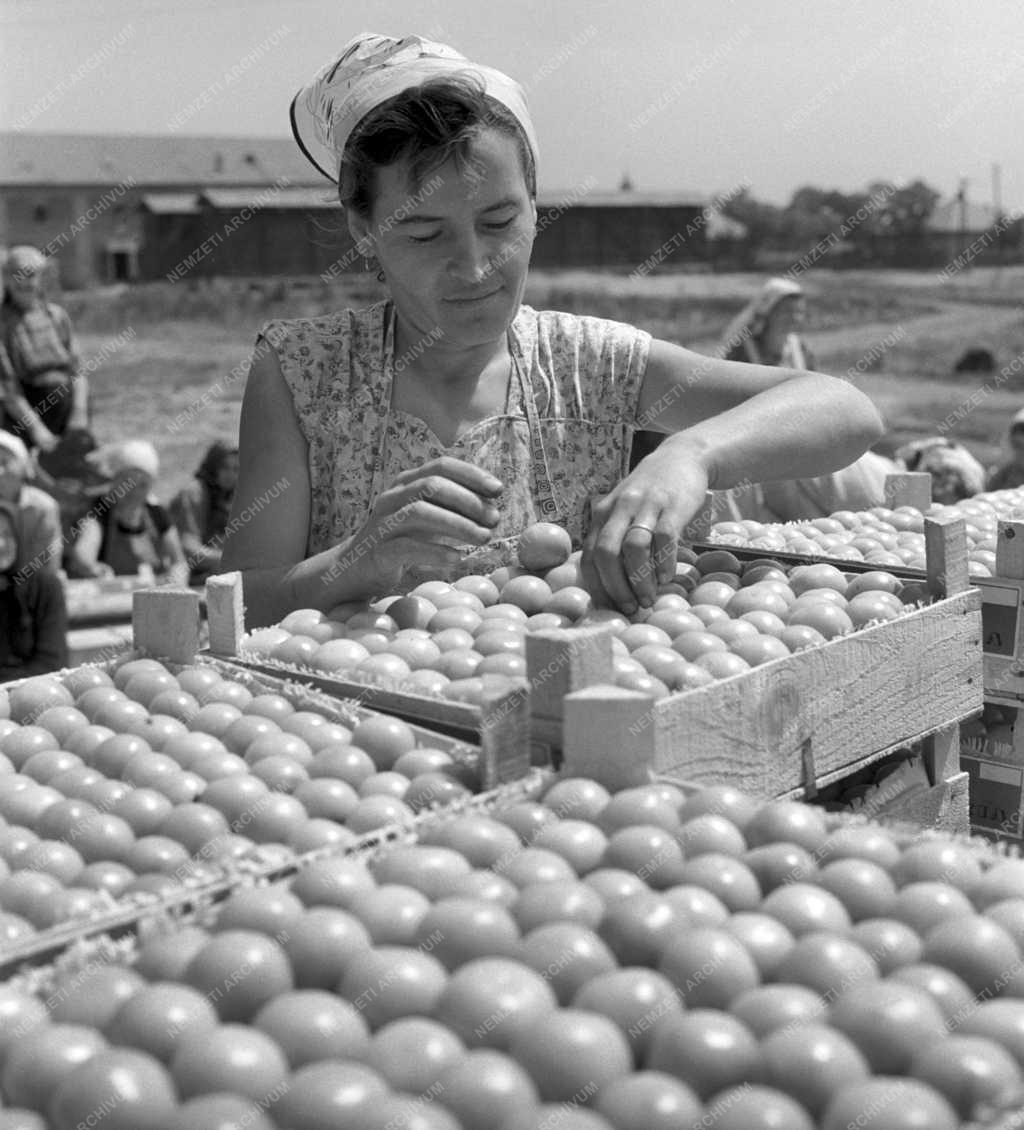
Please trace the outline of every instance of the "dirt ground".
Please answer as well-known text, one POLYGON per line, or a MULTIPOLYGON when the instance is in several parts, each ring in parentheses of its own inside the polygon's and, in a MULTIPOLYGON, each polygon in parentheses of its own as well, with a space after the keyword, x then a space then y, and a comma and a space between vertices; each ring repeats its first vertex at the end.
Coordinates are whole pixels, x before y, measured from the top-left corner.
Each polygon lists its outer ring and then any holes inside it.
MULTIPOLYGON (((928 272, 810 271, 801 280, 809 296, 806 336, 822 371, 849 377, 874 398, 891 429, 879 448, 888 452, 905 439, 942 432, 964 441, 987 465, 997 458, 1010 414, 1024 405, 1024 267, 966 270, 947 282, 928 272), (985 345, 996 356, 997 370, 993 375, 955 374, 952 367, 966 348, 985 345)), ((382 293, 374 281, 360 276, 321 287, 271 282, 259 288, 221 281, 196 287, 165 284, 64 296, 76 324, 83 358, 91 368, 95 432, 102 441, 131 435, 151 438, 161 454, 164 469, 159 494, 167 498, 187 482, 212 439, 236 436, 247 359, 259 327, 268 318, 315 313, 372 301, 382 293)), ((622 274, 574 271, 534 273, 526 295, 532 305, 618 318, 700 351, 713 348, 727 321, 759 287, 764 277, 750 274, 670 274, 634 279, 622 274)))

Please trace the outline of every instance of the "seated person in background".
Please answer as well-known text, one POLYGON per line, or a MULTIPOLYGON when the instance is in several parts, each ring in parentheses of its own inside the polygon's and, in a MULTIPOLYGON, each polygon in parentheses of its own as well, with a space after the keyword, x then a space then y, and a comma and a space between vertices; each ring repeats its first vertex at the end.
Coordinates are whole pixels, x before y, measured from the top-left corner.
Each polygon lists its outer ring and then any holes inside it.
POLYGON ((80 524, 79 532, 69 555, 69 574, 76 577, 139 575, 166 578, 171 584, 188 584, 188 567, 178 534, 166 511, 150 494, 159 472, 159 460, 156 450, 147 441, 131 440, 115 444, 97 453, 97 461, 110 479, 110 487, 80 524))
MULTIPOLYGON (((826 516, 839 510, 864 510, 886 504, 886 476, 899 469, 893 461, 869 451, 848 467, 814 478, 749 484, 726 491, 711 492, 715 521, 751 519, 770 523, 803 520, 826 516)), ((817 368, 810 349, 797 332, 806 317, 806 297, 800 285, 789 279, 778 277, 769 279, 755 297, 729 323, 714 355, 725 359, 804 370, 817 368)), ((635 434, 631 465, 657 447, 663 436, 644 431, 635 434)))
POLYGON ((962 444, 940 437, 935 437, 911 442, 899 448, 895 453, 895 459, 900 466, 908 471, 929 472, 932 476, 932 496, 934 503, 951 504, 978 494, 985 489, 985 472, 979 461, 962 444))
POLYGON ((26 482, 33 474, 33 464, 26 447, 18 437, 6 431, 0 431, 0 502, 10 505, 15 516, 15 528, 18 550, 15 572, 22 570, 33 573, 41 570, 55 574, 61 569, 63 542, 58 502, 44 491, 26 482))
POLYGON ((63 585, 54 572, 35 569, 23 578, 16 578, 16 563, 19 553, 16 509, 8 503, 0 503, 0 682, 47 673, 67 666, 67 615, 63 585))
POLYGON ((991 491, 1021 487, 1024 483, 1024 408, 1016 413, 1012 419, 1008 436, 1009 456, 1005 461, 990 469, 985 489, 991 491))
POLYGON ((169 507, 170 516, 176 527, 190 568, 190 585, 202 585, 207 578, 220 570, 222 548, 238 475, 238 448, 217 440, 208 449, 195 475, 195 481, 176 495, 169 507))

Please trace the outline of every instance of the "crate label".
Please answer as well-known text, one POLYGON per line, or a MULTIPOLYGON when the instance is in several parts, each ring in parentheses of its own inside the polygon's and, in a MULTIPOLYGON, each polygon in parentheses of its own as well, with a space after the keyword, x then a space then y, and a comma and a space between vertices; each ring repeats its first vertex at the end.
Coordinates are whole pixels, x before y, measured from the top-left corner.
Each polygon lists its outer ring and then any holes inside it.
POLYGON ((961 769, 970 775, 970 821, 972 830, 999 838, 1022 839, 1022 820, 1024 805, 1024 769, 1019 765, 1010 765, 981 758, 960 755, 961 769))
POLYGON ((983 651, 989 654, 1008 656, 1014 655, 1016 641, 1018 608, 1016 604, 1011 606, 986 600, 982 605, 983 651))

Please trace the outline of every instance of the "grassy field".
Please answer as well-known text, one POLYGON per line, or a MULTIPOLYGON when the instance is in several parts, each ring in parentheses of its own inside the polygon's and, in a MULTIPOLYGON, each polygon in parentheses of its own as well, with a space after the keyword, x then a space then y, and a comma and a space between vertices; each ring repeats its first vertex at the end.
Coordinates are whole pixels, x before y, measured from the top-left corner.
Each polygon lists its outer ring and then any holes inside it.
MULTIPOLYGON (((891 430, 878 449, 888 451, 907 438, 934 434, 951 413, 961 412, 948 434, 962 440, 987 464, 997 458, 1010 414, 1024 405, 1024 267, 965 271, 944 285, 933 273, 810 271, 801 279, 809 295, 807 337, 822 371, 848 376, 876 400, 891 430), (954 374, 956 359, 972 345, 991 348, 1004 374, 989 378, 954 374)), ((128 436, 150 437, 161 453, 164 469, 160 492, 166 498, 188 481, 208 443, 237 433, 245 363, 260 325, 269 318, 321 313, 347 305, 365 305, 383 295, 373 278, 355 277, 324 285, 289 285, 273 280, 259 286, 229 282, 155 284, 63 296, 77 328, 83 359, 91 362, 95 431, 102 441, 128 436)), ((526 298, 532 305, 611 317, 638 324, 657 335, 703 351, 713 348, 725 324, 764 280, 756 275, 669 274, 638 279, 610 273, 574 271, 531 275, 526 298)))

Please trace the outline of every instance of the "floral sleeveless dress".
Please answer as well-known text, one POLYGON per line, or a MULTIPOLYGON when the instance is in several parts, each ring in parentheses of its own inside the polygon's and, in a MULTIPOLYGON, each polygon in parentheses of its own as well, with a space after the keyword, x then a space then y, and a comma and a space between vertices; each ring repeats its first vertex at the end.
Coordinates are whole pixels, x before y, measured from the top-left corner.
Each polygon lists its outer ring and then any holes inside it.
MULTIPOLYGON (((473 425, 446 447, 422 419, 391 407, 391 393, 396 365, 393 355, 393 309, 388 301, 370 307, 313 318, 269 321, 259 334, 277 353, 309 451, 311 516, 307 555, 319 553, 355 533, 365 521, 376 495, 404 471, 446 454, 487 469, 506 485, 498 505, 502 516, 493 540, 483 547, 470 547, 452 576, 484 572, 515 561, 517 536, 532 522, 549 519, 566 527, 578 549, 586 530, 591 499, 609 492, 628 471, 631 442, 651 338, 647 332, 616 321, 521 307, 509 330, 514 369, 504 411, 473 425)), ((422 579, 409 576, 406 587, 422 579)))

